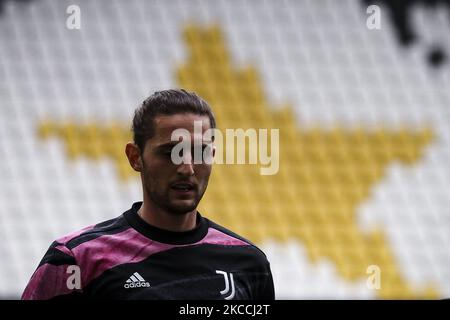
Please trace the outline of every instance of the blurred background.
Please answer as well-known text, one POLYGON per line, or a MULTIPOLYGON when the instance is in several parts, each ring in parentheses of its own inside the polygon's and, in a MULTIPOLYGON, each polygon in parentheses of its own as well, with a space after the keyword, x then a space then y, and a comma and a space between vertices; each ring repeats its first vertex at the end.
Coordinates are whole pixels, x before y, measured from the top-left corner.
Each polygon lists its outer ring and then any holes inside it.
POLYGON ((260 176, 259 165, 216 165, 199 212, 249 238, 265 251, 271 263, 278 299, 345 299, 442 298, 450 296, 450 68, 450 1, 285 0, 281 1, 133 0, 21 0, 4 0, 0 2, 0 299, 17 299, 52 240, 88 225, 118 216, 142 198, 139 179, 128 167, 123 147, 130 137, 130 124, 134 109, 155 90, 180 87, 197 92, 212 104, 220 128, 278 128, 280 132, 280 163, 277 175, 260 176))

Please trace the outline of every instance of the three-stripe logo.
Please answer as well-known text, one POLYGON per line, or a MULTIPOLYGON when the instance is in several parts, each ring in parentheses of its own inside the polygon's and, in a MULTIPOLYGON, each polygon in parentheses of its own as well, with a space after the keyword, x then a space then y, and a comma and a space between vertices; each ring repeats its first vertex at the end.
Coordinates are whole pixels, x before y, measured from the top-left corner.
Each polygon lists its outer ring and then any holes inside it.
POLYGON ((132 274, 129 279, 127 279, 125 285, 124 283, 124 288, 127 289, 131 288, 150 287, 150 284, 137 272, 136 272, 132 274))

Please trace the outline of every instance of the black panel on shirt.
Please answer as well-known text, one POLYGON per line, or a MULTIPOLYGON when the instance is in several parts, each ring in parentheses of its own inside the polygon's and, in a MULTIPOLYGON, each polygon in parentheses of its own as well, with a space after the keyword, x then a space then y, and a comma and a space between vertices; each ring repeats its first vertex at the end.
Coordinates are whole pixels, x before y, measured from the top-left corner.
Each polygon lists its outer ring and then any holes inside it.
POLYGON ((99 277, 86 286, 84 291, 89 298, 102 299, 224 299, 220 292, 225 288, 224 276, 215 272, 218 270, 233 274, 235 289, 235 299, 274 299, 272 276, 268 262, 259 250, 251 246, 229 246, 210 244, 195 245, 178 247, 152 255, 143 261, 136 263, 122 264, 106 271, 99 277), (123 288, 127 280, 136 271, 150 284, 150 287, 132 288, 123 288))
POLYGON ((44 256, 40 262, 38 267, 39 267, 47 263, 49 263, 56 266, 61 265, 66 265, 64 264, 72 265, 76 264, 75 258, 74 257, 63 252, 58 249, 56 249, 56 246, 62 245, 61 244, 55 241, 51 245, 44 256))
POLYGON ((119 233, 124 231, 131 227, 129 225, 122 216, 117 217, 119 218, 112 219, 98 224, 94 226, 94 228, 89 230, 74 238, 68 241, 66 245, 67 248, 72 249, 88 241, 90 241, 104 235, 111 235, 119 233))

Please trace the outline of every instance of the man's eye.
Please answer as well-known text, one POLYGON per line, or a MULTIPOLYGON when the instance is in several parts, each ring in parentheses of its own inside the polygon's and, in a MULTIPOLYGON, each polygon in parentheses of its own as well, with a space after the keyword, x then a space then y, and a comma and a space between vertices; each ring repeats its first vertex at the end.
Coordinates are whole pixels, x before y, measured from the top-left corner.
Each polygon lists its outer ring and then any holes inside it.
POLYGON ((170 150, 164 150, 162 153, 162 155, 167 156, 171 156, 172 152, 171 148, 170 150))

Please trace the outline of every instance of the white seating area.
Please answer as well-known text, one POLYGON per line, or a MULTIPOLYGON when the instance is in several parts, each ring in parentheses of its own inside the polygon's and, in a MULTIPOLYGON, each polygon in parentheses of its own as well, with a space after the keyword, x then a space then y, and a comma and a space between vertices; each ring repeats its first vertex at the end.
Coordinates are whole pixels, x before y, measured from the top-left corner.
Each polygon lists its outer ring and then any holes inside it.
MULTIPOLYGON (((344 0, 225 1, 191 0, 113 0, 77 0, 81 13, 81 30, 66 29, 67 9, 71 1, 35 0, 26 3, 5 1, 0 19, 0 284, 0 298, 19 298, 26 284, 47 248, 54 239, 85 226, 118 216, 142 197, 139 179, 120 177, 115 160, 105 155, 93 160, 87 152, 69 158, 64 137, 54 132, 44 139, 38 131, 44 123, 86 125, 95 122, 99 127, 117 123, 128 128, 135 107, 153 91, 180 86, 177 71, 189 61, 190 52, 184 36, 186 28, 193 25, 203 28, 215 26, 221 30, 234 70, 250 67, 258 72, 266 101, 274 113, 289 104, 300 130, 364 129, 371 132, 381 128, 386 132, 403 129, 415 132, 428 129, 434 137, 421 149, 421 155, 410 165, 396 159, 387 167, 380 180, 371 187, 367 198, 355 207, 355 224, 365 232, 380 227, 404 281, 414 290, 429 286, 435 289, 438 297, 450 297, 450 105, 450 60, 438 70, 427 65, 426 54, 430 44, 439 43, 450 54, 450 19, 440 11, 435 16, 417 6, 412 19, 423 40, 408 48, 401 47, 395 39, 393 27, 382 6, 382 26, 380 30, 369 30, 366 26, 367 14, 360 1, 344 0)), ((340 274, 339 264, 325 255, 312 262, 309 246, 290 231, 278 237, 263 231, 257 243, 268 255, 274 275, 277 299, 329 298, 378 298, 377 291, 367 289, 365 277, 351 280, 340 274)), ((284 214, 292 202, 274 203, 275 220, 297 221, 295 215, 284 214)), ((387 135, 380 145, 393 144, 397 149, 406 146, 387 135)), ((221 191, 226 201, 233 202, 225 186, 221 191)), ((232 220, 246 214, 239 211, 226 217, 232 220)), ((224 124, 234 117, 222 111, 224 124)), ((300 152, 295 144, 279 148, 291 148, 292 153, 300 152)), ((287 167, 295 171, 296 163, 287 160, 287 167)), ((242 207, 237 202, 230 206, 238 210, 242 207)), ((253 185, 250 194, 260 189, 253 185)), ((332 221, 336 217, 324 216, 332 221)))

